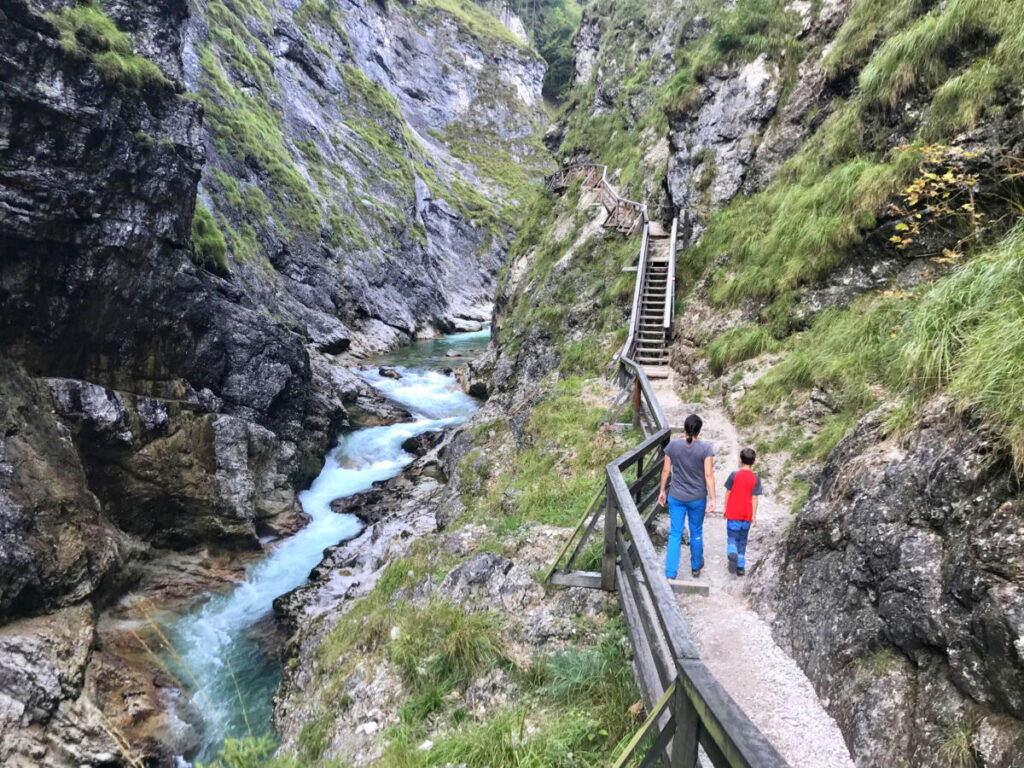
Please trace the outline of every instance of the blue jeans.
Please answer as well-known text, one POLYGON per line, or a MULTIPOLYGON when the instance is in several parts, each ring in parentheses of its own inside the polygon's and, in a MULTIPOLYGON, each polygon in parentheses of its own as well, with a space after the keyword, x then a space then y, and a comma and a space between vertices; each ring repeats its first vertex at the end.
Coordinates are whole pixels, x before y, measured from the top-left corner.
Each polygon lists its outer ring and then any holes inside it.
POLYGON ((737 555, 736 565, 741 568, 745 568, 745 555, 748 537, 751 524, 749 521, 741 521, 727 520, 727 555, 737 555))
POLYGON ((703 499, 686 502, 680 501, 670 496, 667 501, 670 518, 670 530, 666 558, 666 577, 677 578, 680 559, 684 519, 689 529, 690 537, 690 552, 691 570, 697 570, 703 567, 703 539, 702 532, 707 500, 703 499))

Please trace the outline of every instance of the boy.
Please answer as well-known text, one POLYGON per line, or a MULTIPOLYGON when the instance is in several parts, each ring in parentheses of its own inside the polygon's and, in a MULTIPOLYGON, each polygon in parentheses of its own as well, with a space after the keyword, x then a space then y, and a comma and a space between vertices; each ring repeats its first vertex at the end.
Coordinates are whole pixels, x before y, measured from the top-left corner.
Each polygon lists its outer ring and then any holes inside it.
POLYGON ((751 448, 744 448, 740 453, 741 464, 739 469, 731 473, 725 484, 727 490, 724 516, 727 521, 727 552, 729 563, 728 570, 742 577, 745 573, 745 555, 748 536, 750 528, 755 525, 759 499, 762 492, 760 479, 751 469, 756 458, 756 452, 751 448))

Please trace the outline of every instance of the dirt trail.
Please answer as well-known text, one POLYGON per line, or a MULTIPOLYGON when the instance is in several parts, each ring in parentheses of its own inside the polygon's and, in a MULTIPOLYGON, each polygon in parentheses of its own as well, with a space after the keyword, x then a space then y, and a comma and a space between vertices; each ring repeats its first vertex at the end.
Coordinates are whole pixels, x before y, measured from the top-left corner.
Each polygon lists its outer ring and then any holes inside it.
MULTIPOLYGON (((722 408, 704 403, 682 403, 670 379, 654 382, 655 392, 675 433, 682 434, 682 422, 689 413, 697 413, 705 421, 701 437, 714 445, 718 502, 716 512, 706 518, 704 526, 705 565, 699 580, 690 577, 688 548, 684 546, 680 566, 680 581, 708 584, 711 595, 680 595, 680 604, 703 659, 725 689, 794 768, 853 768, 853 764, 835 720, 825 711, 812 686, 798 665, 773 641, 769 628, 752 608, 744 589, 745 579, 728 573, 724 512, 725 480, 738 465, 739 442, 735 427, 722 408)), ((789 511, 774 501, 768 484, 759 506, 758 523, 751 531, 747 554, 748 570, 774 543, 789 511)))

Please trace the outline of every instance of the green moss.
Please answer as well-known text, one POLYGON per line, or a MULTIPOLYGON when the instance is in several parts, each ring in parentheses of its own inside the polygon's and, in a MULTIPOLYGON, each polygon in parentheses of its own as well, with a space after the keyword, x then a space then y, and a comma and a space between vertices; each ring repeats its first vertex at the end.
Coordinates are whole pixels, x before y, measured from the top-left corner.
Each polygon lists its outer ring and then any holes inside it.
POLYGON ((171 88, 171 83, 153 62, 134 53, 130 37, 116 26, 115 22, 106 15, 95 0, 67 6, 57 13, 47 15, 59 31, 61 45, 69 54, 90 57, 101 76, 106 80, 132 90, 140 90, 152 87, 171 88))
POLYGON ((197 203, 192 221, 192 253, 193 259, 197 264, 222 275, 228 271, 227 258, 227 246, 224 236, 210 211, 201 204, 197 203))
POLYGON ((266 102, 259 95, 249 95, 231 85, 224 72, 212 47, 207 46, 200 55, 206 86, 201 95, 215 138, 221 142, 224 149, 232 154, 241 162, 255 161, 269 174, 284 205, 289 221, 301 231, 313 235, 319 235, 320 223, 320 206, 317 198, 296 166, 294 157, 286 145, 283 132, 277 119, 266 102))

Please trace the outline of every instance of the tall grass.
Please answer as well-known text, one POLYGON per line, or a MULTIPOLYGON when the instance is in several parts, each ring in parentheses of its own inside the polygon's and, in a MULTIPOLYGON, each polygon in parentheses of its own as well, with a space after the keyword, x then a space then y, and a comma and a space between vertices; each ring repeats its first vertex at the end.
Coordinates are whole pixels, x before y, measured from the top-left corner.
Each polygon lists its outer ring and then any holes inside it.
MULTIPOLYGON (((1003 436, 1019 467, 1024 466, 1024 225, 1019 225, 999 242, 938 281, 913 293, 869 295, 854 302, 846 311, 831 310, 821 313, 807 332, 788 340, 785 357, 754 386, 741 402, 740 419, 751 423, 768 407, 786 400, 792 392, 819 388, 827 392, 838 415, 828 425, 836 433, 852 418, 885 399, 899 399, 902 403, 894 418, 906 426, 914 410, 932 394, 948 390, 960 408, 974 408, 984 422, 1003 436)), ((813 452, 817 452, 836 437, 832 435, 813 452)))
POLYGON ((902 151, 887 162, 879 162, 864 156, 857 156, 821 174, 798 178, 780 178, 763 193, 739 200, 713 218, 707 231, 695 250, 697 264, 708 264, 723 250, 732 254, 730 260, 714 275, 711 296, 715 301, 737 303, 747 298, 770 299, 822 278, 838 263, 845 250, 861 240, 865 232, 875 226, 874 214, 916 168, 916 153, 902 151))
POLYGON ((779 342, 765 325, 750 325, 727 330, 714 338, 707 348, 707 354, 711 370, 720 375, 731 364, 752 358, 764 353, 777 350, 779 346, 779 342))

